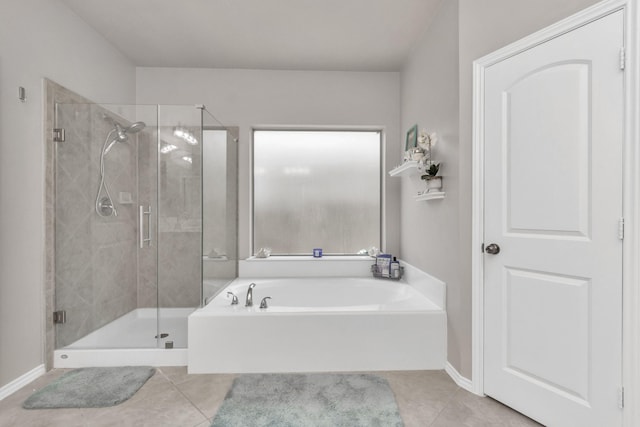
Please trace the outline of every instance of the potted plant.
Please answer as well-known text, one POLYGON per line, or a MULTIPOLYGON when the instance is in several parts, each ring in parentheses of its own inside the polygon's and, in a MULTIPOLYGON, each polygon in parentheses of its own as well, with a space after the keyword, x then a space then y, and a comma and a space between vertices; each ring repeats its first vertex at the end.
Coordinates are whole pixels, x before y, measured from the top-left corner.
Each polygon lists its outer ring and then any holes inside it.
POLYGON ((442 177, 437 175, 440 169, 440 162, 430 162, 430 163, 425 170, 425 174, 421 176, 421 179, 425 181, 427 186, 427 192, 436 191, 440 190, 442 187, 442 177))

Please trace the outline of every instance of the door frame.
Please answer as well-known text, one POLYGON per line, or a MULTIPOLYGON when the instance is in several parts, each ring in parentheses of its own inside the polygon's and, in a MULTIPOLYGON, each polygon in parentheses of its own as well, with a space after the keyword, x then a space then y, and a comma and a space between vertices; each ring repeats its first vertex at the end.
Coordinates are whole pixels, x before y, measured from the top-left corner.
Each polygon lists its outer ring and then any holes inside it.
POLYGON ((624 82, 625 123, 623 147, 623 209, 624 221, 623 260, 623 357, 622 364, 625 407, 623 417, 625 427, 640 426, 640 394, 640 263, 634 260, 640 260, 640 120, 634 119, 640 116, 640 39, 638 0, 605 0, 563 20, 479 59, 473 62, 473 91, 472 208, 472 392, 484 396, 484 344, 483 340, 484 324, 484 256, 481 250, 484 239, 484 84, 485 72, 488 67, 619 10, 624 10, 625 77, 624 82))

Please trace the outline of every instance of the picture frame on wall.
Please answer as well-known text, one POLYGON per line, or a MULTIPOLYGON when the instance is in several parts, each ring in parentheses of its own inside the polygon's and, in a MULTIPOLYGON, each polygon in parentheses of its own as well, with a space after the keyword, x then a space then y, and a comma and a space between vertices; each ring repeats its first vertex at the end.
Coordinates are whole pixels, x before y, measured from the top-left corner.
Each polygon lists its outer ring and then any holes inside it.
POLYGON ((412 127, 409 130, 406 135, 406 140, 405 151, 408 151, 416 147, 417 147, 417 142, 418 126, 417 124, 412 127))

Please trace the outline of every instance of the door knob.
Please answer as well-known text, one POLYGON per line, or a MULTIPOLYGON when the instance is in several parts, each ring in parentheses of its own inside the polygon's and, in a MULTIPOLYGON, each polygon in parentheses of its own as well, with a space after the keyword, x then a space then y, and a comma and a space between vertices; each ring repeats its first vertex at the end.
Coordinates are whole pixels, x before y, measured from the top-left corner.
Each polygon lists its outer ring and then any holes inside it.
POLYGON ((485 249, 485 250, 488 254, 492 254, 494 255, 499 253, 500 252, 500 248, 497 244, 493 243, 491 244, 489 244, 485 249))

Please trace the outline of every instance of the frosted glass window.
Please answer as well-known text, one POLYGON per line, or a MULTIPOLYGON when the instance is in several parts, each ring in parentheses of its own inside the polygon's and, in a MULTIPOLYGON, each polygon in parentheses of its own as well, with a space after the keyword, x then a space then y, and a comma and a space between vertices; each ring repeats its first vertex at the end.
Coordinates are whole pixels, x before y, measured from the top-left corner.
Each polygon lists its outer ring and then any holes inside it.
POLYGON ((381 221, 381 133, 376 131, 282 131, 260 130, 254 132, 253 149, 253 250, 254 254, 261 248, 267 247, 272 249, 272 254, 311 255, 313 248, 323 248, 323 254, 355 254, 360 250, 373 246, 380 247, 381 221))

